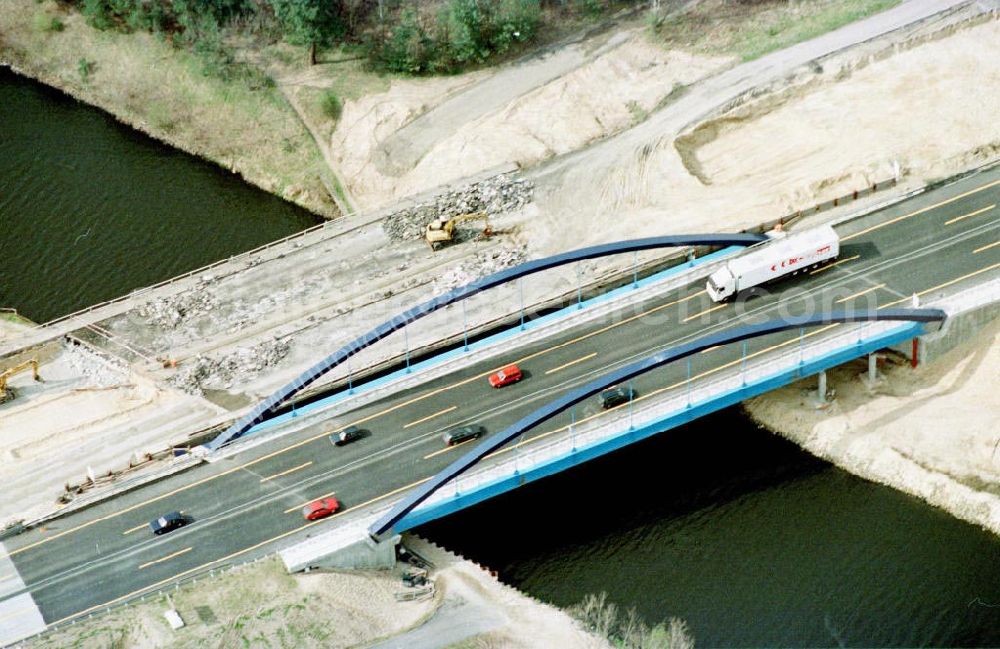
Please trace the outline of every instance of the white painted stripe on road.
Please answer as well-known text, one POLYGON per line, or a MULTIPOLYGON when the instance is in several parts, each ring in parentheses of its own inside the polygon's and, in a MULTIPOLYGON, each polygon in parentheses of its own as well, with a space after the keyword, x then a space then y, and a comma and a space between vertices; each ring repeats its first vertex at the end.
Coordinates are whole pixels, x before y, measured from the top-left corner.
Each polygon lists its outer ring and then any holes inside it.
MULTIPOLYGON (((46 624, 30 593, 23 593, 0 601, 0 646, 6 646, 45 630, 46 624)), ((8 555, 6 548, 0 542, 0 597, 22 590, 25 586, 13 562, 8 555)))

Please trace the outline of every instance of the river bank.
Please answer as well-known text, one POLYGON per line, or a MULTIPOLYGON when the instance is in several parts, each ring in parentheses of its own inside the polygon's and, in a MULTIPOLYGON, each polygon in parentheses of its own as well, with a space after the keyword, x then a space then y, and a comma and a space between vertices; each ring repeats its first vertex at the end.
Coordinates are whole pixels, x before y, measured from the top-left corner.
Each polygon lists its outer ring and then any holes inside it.
POLYGON ((995 387, 1000 364, 1000 320, 994 321, 973 338, 930 364, 913 369, 898 361, 887 366, 872 389, 866 384, 864 359, 828 371, 829 383, 836 396, 827 408, 816 407, 814 377, 747 401, 743 406, 753 419, 804 448, 858 476, 911 494, 962 519, 1000 535, 1000 398, 995 387))
POLYGON ((36 648, 73 646, 82 649, 117 647, 287 646, 324 648, 389 647, 503 647, 507 649, 570 647, 581 649, 608 649, 610 644, 585 630, 564 611, 537 601, 499 582, 481 567, 417 537, 408 537, 405 544, 432 563, 428 596, 399 600, 420 590, 403 586, 401 578, 407 566, 399 563, 393 570, 288 574, 276 556, 208 575, 161 594, 154 594, 103 615, 55 630, 27 644, 36 648), (171 630, 163 613, 174 609, 186 626, 171 630))
POLYGON ((195 56, 147 33, 118 33, 93 29, 79 13, 57 2, 26 3, 15 0, 0 0, 0 64, 108 112, 120 121, 168 145, 218 164, 246 181, 330 219, 340 214, 322 180, 327 166, 308 131, 269 78, 227 81, 209 73, 195 56))

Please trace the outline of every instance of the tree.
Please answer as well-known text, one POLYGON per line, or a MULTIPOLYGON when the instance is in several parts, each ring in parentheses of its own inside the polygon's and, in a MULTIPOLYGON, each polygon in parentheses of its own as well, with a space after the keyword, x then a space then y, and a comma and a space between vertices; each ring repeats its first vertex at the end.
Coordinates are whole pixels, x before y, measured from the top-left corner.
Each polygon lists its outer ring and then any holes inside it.
POLYGON ((275 15, 284 28, 286 39, 289 43, 309 46, 309 65, 316 64, 316 46, 325 44, 342 33, 343 27, 338 10, 339 3, 328 0, 270 0, 275 15))

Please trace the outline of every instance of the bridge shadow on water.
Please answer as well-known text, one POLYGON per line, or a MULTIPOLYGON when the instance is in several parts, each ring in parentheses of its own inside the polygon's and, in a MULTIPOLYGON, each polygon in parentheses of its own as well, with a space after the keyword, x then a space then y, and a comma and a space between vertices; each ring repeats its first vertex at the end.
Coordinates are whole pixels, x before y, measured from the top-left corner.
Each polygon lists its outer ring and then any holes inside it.
POLYGON ((996 646, 1000 637, 1000 591, 1000 540, 900 492, 859 479, 805 452, 796 445, 754 425, 735 406, 555 476, 531 484, 417 529, 417 533, 499 572, 500 579, 558 607, 571 605, 590 593, 606 591, 610 600, 626 608, 634 606, 649 624, 673 615, 687 620, 699 646, 915 646, 996 646))

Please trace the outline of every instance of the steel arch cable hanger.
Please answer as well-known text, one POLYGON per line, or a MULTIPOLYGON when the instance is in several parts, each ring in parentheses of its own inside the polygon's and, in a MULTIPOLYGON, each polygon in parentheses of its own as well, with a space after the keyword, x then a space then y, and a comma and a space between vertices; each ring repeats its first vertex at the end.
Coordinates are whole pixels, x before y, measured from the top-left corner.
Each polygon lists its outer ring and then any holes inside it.
POLYGON ((501 448, 527 431, 606 388, 629 380, 648 371, 690 356, 709 348, 793 329, 839 323, 883 321, 942 322, 947 318, 944 310, 929 308, 925 309, 892 309, 857 311, 842 310, 811 316, 795 316, 771 320, 758 324, 740 325, 702 337, 690 342, 664 349, 636 362, 603 375, 546 404, 499 433, 486 439, 409 494, 369 528, 369 535, 377 541, 390 534, 394 526, 409 513, 443 486, 477 464, 480 460, 501 448))
POLYGON ((675 235, 644 238, 591 246, 528 262, 488 275, 417 305, 397 315, 355 339, 320 361, 274 392, 205 446, 213 451, 242 436, 290 398, 354 355, 413 322, 440 309, 473 296, 480 292, 538 272, 575 262, 617 254, 669 247, 698 246, 748 246, 768 240, 765 234, 737 233, 730 234, 709 233, 705 234, 675 235))

